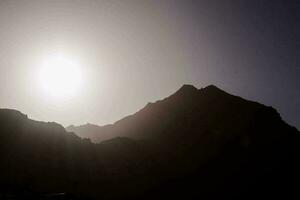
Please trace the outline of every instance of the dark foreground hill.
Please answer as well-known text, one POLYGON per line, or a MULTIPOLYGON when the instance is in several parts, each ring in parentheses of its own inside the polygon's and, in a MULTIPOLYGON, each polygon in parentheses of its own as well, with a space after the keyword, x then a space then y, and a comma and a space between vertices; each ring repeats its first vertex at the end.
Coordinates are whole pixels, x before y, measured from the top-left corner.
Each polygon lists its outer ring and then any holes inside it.
MULTIPOLYGON (((82 139, 55 123, 49 123, 33 121, 18 111, 4 109, 0 110, 0 188, 2 195, 22 198, 27 195, 33 198, 46 198, 45 195, 63 193, 67 195, 62 198, 123 199, 127 198, 146 199, 155 199, 178 198, 184 199, 205 198, 233 198, 250 199, 262 197, 269 198, 279 197, 286 198, 296 195, 299 199, 299 174, 300 136, 298 131, 284 122, 275 109, 231 95, 213 86, 209 86, 199 90, 192 86, 186 85, 175 93, 163 100, 149 104, 144 108, 136 113, 121 120, 112 125, 101 127, 91 125, 79 127, 83 131, 77 133, 84 137, 92 136, 92 141, 101 141, 101 143, 93 143, 88 139, 82 139), (110 135, 116 137, 106 141, 110 135), (92 132, 85 131, 86 126, 92 132)), ((76 132, 77 127, 70 127, 76 132)))

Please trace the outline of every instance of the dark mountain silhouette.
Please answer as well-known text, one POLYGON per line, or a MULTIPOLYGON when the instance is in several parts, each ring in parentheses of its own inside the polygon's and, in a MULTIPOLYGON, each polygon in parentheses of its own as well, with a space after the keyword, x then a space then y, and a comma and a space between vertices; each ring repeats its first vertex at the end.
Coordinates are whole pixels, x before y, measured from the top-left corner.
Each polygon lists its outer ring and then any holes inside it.
MULTIPOLYGON (((89 138, 94 142, 99 142, 116 137, 128 137, 138 139, 153 139, 157 137, 161 140, 163 136, 168 140, 172 140, 179 136, 179 133, 183 135, 187 134, 191 135, 195 132, 196 136, 200 132, 211 131, 215 132, 222 131, 226 131, 232 134, 236 133, 242 135, 242 131, 249 131, 251 123, 255 123, 262 119, 257 118, 262 111, 265 114, 271 115, 278 120, 282 121, 279 115, 275 109, 260 104, 255 102, 248 101, 236 96, 232 96, 212 85, 199 90, 193 86, 189 85, 184 85, 175 93, 167 98, 155 103, 148 103, 147 106, 133 115, 125 117, 112 125, 100 126, 90 124, 79 126, 71 126, 66 129, 74 133, 83 138, 89 138), (178 135, 173 133, 178 132, 178 135)), ((251 128, 259 128, 255 126, 251 128)), ((263 125, 268 127, 268 124, 263 125)))
POLYGON ((100 127, 90 124, 79 127, 72 126, 68 128, 82 137, 90 137, 92 141, 97 141, 101 143, 93 143, 88 139, 81 139, 72 132, 68 132, 58 124, 33 121, 18 111, 4 109, 0 110, 0 186, 2 195, 18 195, 22 197, 28 195, 35 198, 41 198, 46 194, 55 194, 66 193, 65 198, 124 199, 153 199, 180 198, 185 199, 200 198, 234 198, 251 199, 260 197, 271 198, 279 197, 286 198, 295 195, 299 198, 299 174, 300 136, 297 129, 286 124, 275 109, 228 94, 214 86, 198 89, 189 85, 184 85, 177 92, 163 100, 154 103, 150 103, 144 108, 136 113, 110 125, 100 127))

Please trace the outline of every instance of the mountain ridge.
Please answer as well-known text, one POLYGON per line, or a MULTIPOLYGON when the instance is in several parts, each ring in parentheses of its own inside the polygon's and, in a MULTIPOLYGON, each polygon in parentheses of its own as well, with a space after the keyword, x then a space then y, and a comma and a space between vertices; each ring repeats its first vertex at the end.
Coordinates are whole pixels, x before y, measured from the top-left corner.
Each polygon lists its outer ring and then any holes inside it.
MULTIPOLYGON (((227 110, 221 107, 224 106, 230 106, 233 104, 229 102, 238 103, 241 108, 243 104, 250 104, 246 107, 254 107, 251 109, 268 109, 281 119, 281 117, 277 110, 270 106, 266 106, 262 104, 256 102, 243 99, 242 97, 231 95, 224 91, 213 85, 210 85, 206 87, 199 89, 191 85, 186 85, 182 86, 179 90, 167 97, 161 100, 159 100, 153 103, 149 103, 143 108, 131 115, 125 117, 119 120, 112 124, 101 126, 88 124, 79 126, 67 127, 67 131, 75 132, 80 136, 90 138, 94 142, 99 142, 116 137, 133 137, 140 138, 128 133, 130 130, 127 131, 127 133, 123 133, 117 129, 131 129, 127 126, 135 126, 128 123, 136 118, 140 119, 149 117, 146 121, 150 119, 155 120, 153 116, 160 118, 166 117, 168 109, 174 111, 182 112, 182 109, 184 109, 186 113, 189 109, 189 112, 193 112, 193 109, 198 109, 200 113, 203 108, 199 108, 198 103, 201 103, 206 106, 213 103, 216 105, 211 107, 213 111, 218 104, 222 104, 222 101, 228 101, 219 107, 223 110, 227 110), (183 108, 185 104, 190 106, 183 108), (115 128, 119 126, 125 126, 121 128, 115 128), (140 115, 139 118, 135 116, 140 115), (196 98, 199 101, 195 101, 196 98)), ((222 114, 222 110, 221 112, 215 110, 214 112, 222 114)), ((132 124, 138 124, 142 122, 132 122, 132 124)), ((231 109, 235 109, 234 107, 231 109)), ((206 111, 207 113, 210 111, 206 111)))
MULTIPOLYGON (((271 197, 289 197, 298 196, 298 185, 294 183, 300 179, 300 164, 298 160, 300 153, 300 132, 295 128, 290 126, 282 120, 279 113, 273 108, 235 96, 229 94, 213 86, 199 89, 189 86, 184 86, 175 93, 164 99, 148 105, 134 114, 124 118, 114 124, 99 128, 108 136, 113 133, 114 138, 110 138, 93 143, 90 139, 83 139, 71 132, 66 131, 61 125, 55 123, 34 121, 18 111, 5 109, 0 111, 0 194, 19 195, 21 199, 25 199, 24 195, 33 195, 36 199, 40 199, 40 194, 62 193, 70 195, 69 199, 103 199, 107 200, 118 199, 155 199, 177 198, 190 199, 231 198, 235 197, 252 199, 258 196, 271 197)), ((95 134, 99 134, 97 125, 87 124, 91 129, 96 128, 95 134)))

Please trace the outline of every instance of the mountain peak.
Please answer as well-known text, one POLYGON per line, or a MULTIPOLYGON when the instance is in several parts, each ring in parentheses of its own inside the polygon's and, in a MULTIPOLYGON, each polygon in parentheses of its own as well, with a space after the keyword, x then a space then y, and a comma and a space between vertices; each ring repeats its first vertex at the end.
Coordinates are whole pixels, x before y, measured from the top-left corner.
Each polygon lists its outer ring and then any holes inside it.
POLYGON ((175 96, 180 95, 180 96, 185 95, 183 96, 189 95, 187 96, 191 95, 198 94, 199 91, 203 91, 205 93, 222 94, 226 93, 226 92, 214 85, 209 85, 203 88, 199 89, 198 90, 195 86, 188 84, 184 84, 176 93, 175 91, 175 96))
POLYGON ((210 89, 208 88, 213 88, 218 89, 218 87, 212 84, 209 85, 204 88, 210 89))
POLYGON ((189 84, 185 84, 178 90, 199 90, 194 86, 189 84))
POLYGON ((195 93, 199 90, 197 88, 192 85, 186 84, 185 84, 175 93, 179 94, 178 93, 182 94, 191 93, 195 93))
POLYGON ((221 91, 221 89, 214 85, 209 85, 204 88, 202 89, 209 90, 217 90, 221 91))
MULTIPOLYGON (((185 84, 176 92, 185 93, 189 92, 190 93, 196 92, 199 90, 194 86, 189 84, 185 84)), ((201 89, 208 91, 224 91, 222 90, 216 86, 214 85, 209 85, 201 89)))
POLYGON ((202 87, 202 91, 206 93, 221 94, 226 94, 228 93, 214 85, 209 85, 207 86, 203 88, 202 87))

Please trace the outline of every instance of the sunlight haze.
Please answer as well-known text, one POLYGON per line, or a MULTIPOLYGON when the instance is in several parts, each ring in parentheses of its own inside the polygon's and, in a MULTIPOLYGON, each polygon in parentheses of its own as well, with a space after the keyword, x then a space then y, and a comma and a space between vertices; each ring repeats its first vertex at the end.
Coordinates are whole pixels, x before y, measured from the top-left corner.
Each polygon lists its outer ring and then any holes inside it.
POLYGON ((79 1, 59 0, 47 1, 25 0, 23 1, 0 1, 0 107, 19 110, 38 120, 59 122, 65 126, 92 123, 101 125, 114 122, 141 109, 148 103, 164 98, 177 90, 184 84, 192 84, 199 88, 212 84, 234 94, 272 106, 279 110, 283 118, 291 124, 300 127, 299 60, 299 42, 296 38, 299 34, 299 29, 290 27, 299 27, 299 21, 291 26, 292 15, 296 15, 296 7, 275 3, 271 5, 266 3, 256 4, 228 1, 142 1, 129 0, 121 1, 79 1), (272 12, 280 14, 273 17, 272 12), (282 11, 289 8, 289 12, 282 11), (57 58, 59 54, 64 56, 57 58))

